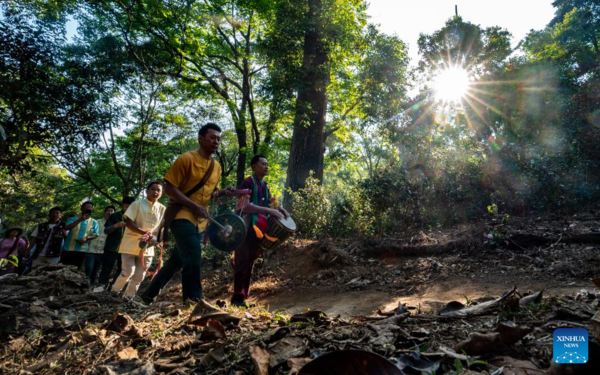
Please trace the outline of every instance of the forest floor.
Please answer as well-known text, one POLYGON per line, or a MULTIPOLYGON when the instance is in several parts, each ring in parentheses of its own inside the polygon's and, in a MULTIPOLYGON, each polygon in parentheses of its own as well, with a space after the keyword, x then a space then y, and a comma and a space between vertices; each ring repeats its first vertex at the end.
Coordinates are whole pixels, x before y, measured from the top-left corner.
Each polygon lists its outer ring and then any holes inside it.
MULTIPOLYGON (((203 283, 207 301, 223 307, 224 312, 194 309, 180 303, 181 287, 175 280, 151 307, 125 302, 107 292, 91 293, 83 275, 68 267, 56 266, 33 271, 28 277, 0 277, 0 352, 0 373, 123 373, 296 374, 306 362, 305 373, 336 373, 324 354, 341 350, 360 350, 378 354, 388 359, 393 368, 387 371, 365 352, 341 352, 335 363, 352 367, 375 366, 361 373, 510 374, 600 374, 600 321, 592 317, 598 311, 600 292, 592 281, 600 272, 600 212, 587 212, 576 215, 519 218, 499 216, 489 221, 447 229, 420 231, 366 240, 293 240, 274 251, 269 251, 256 265, 251 300, 260 306, 246 310, 230 307, 224 302, 230 299, 232 274, 228 259, 222 253, 206 264, 203 283), (552 362, 552 332, 559 327, 586 328, 590 333, 589 362, 585 365, 565 365, 552 362)), ((336 372, 351 373, 346 368, 336 372)))

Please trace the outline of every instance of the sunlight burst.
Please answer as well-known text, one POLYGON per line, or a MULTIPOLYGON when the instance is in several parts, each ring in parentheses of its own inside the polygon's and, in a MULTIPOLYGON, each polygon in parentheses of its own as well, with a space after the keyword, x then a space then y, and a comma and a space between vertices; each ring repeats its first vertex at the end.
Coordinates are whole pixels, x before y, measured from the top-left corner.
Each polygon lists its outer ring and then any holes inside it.
POLYGON ((468 72, 464 69, 459 67, 449 67, 451 68, 441 70, 433 79, 432 86, 436 99, 443 102, 459 102, 467 92, 470 84, 468 72))

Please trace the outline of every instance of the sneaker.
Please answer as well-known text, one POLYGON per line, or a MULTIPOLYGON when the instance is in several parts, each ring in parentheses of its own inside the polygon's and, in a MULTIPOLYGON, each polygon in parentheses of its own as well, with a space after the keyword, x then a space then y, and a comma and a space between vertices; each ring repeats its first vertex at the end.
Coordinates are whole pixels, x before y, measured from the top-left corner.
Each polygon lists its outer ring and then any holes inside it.
POLYGON ((100 293, 104 291, 105 290, 104 286, 100 286, 93 288, 91 291, 91 293, 100 293))
POLYGON ((137 296, 129 297, 125 297, 124 295, 123 299, 128 303, 137 307, 148 307, 148 305, 144 303, 144 301, 140 298, 137 296))

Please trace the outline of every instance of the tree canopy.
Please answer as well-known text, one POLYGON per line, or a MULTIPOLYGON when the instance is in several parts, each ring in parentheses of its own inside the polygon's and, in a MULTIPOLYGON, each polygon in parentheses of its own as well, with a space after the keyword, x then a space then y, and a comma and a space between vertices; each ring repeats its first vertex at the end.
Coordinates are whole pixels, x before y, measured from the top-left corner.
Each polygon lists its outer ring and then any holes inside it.
POLYGON ((126 195, 139 196, 149 180, 162 177, 178 154, 197 147, 197 129, 211 120, 223 126, 223 145, 215 157, 223 167, 222 186, 235 185, 250 173, 249 159, 260 152, 269 158, 272 191, 298 207, 297 216, 305 213, 309 236, 358 233, 369 235, 416 225, 446 225, 487 214, 488 204, 513 213, 558 209, 573 209, 598 201, 600 117, 599 83, 599 2, 588 0, 556 0, 556 15, 543 30, 533 30, 516 45, 509 31, 496 26, 484 27, 454 15, 435 32, 419 35, 419 61, 409 61, 406 43, 394 35, 387 35, 366 16, 367 1, 358 0, 249 1, 245 0, 95 0, 61 2, 34 0, 0 3, 0 166, 5 194, 0 195, 0 213, 14 221, 29 222, 54 203, 74 208, 85 197, 104 204, 117 203, 126 195), (450 84, 451 100, 440 98, 439 76, 447 72, 468 76, 463 93, 450 84), (310 194, 325 200, 314 209, 302 204, 310 194), (66 21, 77 22, 75 37, 65 38, 66 21))
POLYGON ((43 162, 44 157, 35 151, 42 147, 52 146, 65 140, 90 148, 98 139, 98 130, 106 118, 98 101, 100 93, 99 82, 84 61, 71 59, 64 49, 64 29, 60 24, 49 22, 35 21, 28 12, 19 8, 8 8, 0 22, 0 114, 0 166, 4 168, 18 169, 30 166, 32 162, 43 162))

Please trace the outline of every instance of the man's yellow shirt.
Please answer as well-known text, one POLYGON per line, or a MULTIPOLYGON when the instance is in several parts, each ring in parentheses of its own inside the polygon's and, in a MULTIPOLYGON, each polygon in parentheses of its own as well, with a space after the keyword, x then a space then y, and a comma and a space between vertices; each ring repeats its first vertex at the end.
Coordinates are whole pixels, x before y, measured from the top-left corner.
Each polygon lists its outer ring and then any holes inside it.
MULTIPOLYGON (((177 188, 184 194, 191 190, 205 175, 210 165, 211 161, 202 157, 198 150, 187 152, 178 157, 165 176, 164 179, 177 188)), ((219 188, 222 170, 219 163, 216 160, 212 174, 202 188, 201 188, 189 197, 193 201, 207 208, 211 198, 212 193, 219 188)), ((204 230, 208 221, 206 218, 196 218, 189 208, 183 207, 177 214, 173 220, 184 219, 196 224, 199 232, 204 230)))

